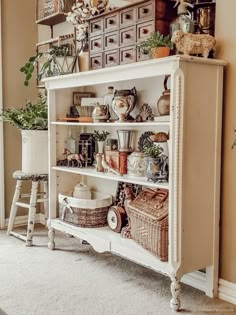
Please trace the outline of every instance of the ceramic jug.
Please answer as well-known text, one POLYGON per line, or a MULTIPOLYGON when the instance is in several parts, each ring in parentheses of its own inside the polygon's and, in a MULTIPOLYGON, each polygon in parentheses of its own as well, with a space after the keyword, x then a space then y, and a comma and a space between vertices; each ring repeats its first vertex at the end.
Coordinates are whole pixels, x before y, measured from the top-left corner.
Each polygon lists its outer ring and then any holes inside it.
POLYGON ((96 122, 106 122, 109 118, 109 105, 101 105, 98 103, 97 102, 92 113, 93 121, 96 122))
POLYGON ((167 83, 169 76, 170 75, 166 76, 165 75, 164 84, 164 89, 165 89, 162 93, 162 95, 157 102, 157 109, 160 115, 161 116, 165 115, 169 115, 170 113, 170 89, 167 89, 167 83))
POLYGON ((118 122, 123 122, 127 120, 128 116, 130 113, 134 108, 136 102, 137 96, 137 92, 135 87, 130 90, 115 90, 114 97, 112 101, 112 108, 118 117, 118 122))
POLYGON ((80 199, 91 199, 91 194, 90 187, 89 187, 82 182, 80 182, 74 187, 73 196, 74 197, 80 199))

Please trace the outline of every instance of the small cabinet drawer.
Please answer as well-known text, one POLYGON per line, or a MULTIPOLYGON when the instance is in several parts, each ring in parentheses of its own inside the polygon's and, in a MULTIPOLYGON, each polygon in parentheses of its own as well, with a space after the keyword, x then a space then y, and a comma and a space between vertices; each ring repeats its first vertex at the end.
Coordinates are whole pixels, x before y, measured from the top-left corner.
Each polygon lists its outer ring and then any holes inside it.
POLYGON ((136 41, 136 34, 135 27, 130 27, 128 28, 127 28, 120 30, 120 44, 121 46, 134 44, 136 41))
POLYGON ((90 57, 90 69, 93 70, 99 69, 103 67, 103 62, 102 53, 100 54, 98 54, 90 57))
POLYGON ((136 61, 136 46, 129 46, 131 47, 126 47, 120 48, 120 64, 125 64, 132 63, 136 61))
POLYGON ((151 36, 150 35, 154 30, 154 21, 149 21, 151 22, 146 22, 138 24, 137 25, 137 41, 144 41, 147 37, 151 36))
POLYGON ((98 37, 94 37, 90 39, 90 53, 93 54, 103 50, 103 37, 101 36, 96 36, 98 37))
POLYGON ((137 61, 142 61, 151 59, 151 58, 149 54, 150 53, 143 53, 137 49, 136 54, 137 55, 136 58, 137 61))
POLYGON ((103 31, 103 19, 101 18, 98 19, 90 21, 90 36, 95 36, 93 35, 101 34, 103 31))
POLYGON ((118 30, 117 32, 113 32, 104 34, 104 49, 113 49, 118 47, 119 45, 119 41, 118 30))
POLYGON ((133 8, 129 8, 129 9, 122 10, 120 13, 120 27, 125 27, 131 25, 135 22, 135 10, 133 8))
POLYGON ((137 6, 136 10, 137 18, 138 22, 140 20, 144 20, 149 19, 153 17, 154 17, 154 3, 152 2, 147 2, 149 3, 144 3, 137 6))
POLYGON ((119 65, 119 51, 117 48, 116 50, 106 51, 104 54, 104 61, 105 67, 107 67, 119 65))
POLYGON ((111 31, 117 29, 118 29, 119 25, 119 17, 117 13, 116 14, 110 15, 104 18, 104 31, 111 31))

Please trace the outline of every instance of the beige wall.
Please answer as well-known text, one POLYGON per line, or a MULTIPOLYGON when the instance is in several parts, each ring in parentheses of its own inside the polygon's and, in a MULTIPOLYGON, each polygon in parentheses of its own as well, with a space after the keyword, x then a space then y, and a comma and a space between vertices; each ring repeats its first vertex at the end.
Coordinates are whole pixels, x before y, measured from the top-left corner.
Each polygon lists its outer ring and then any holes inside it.
POLYGON ((218 50, 217 57, 226 60, 228 63, 225 74, 224 104, 223 133, 223 152, 222 156, 223 160, 222 175, 222 195, 221 218, 221 251, 220 255, 221 259, 220 264, 220 278, 231 282, 236 283, 236 227, 235 229, 236 221, 236 149, 231 149, 232 143, 236 135, 234 131, 236 127, 236 89, 235 85, 236 79, 236 47, 235 24, 235 20, 236 0, 217 0, 216 23, 216 36, 218 44, 218 50))
MULTIPOLYGON (((23 75, 19 70, 22 65, 27 61, 29 57, 35 54, 35 45, 37 37, 37 27, 35 23, 35 0, 26 0, 22 1, 16 0, 2 0, 2 38, 3 60, 3 107, 6 108, 14 106, 19 107, 24 105, 26 99, 35 99, 37 95, 37 91, 33 82, 29 88, 23 86, 23 75)), ((12 198, 14 190, 15 182, 12 178, 12 172, 21 168, 21 140, 20 131, 5 123, 4 130, 4 147, 5 169, 5 207, 6 217, 8 217, 12 198)))
MULTIPOLYGON (((236 283, 236 230, 235 226, 236 222, 236 150, 231 150, 231 145, 236 134, 234 130, 236 127, 236 90, 235 86, 236 78, 236 52, 235 21, 236 0, 217 0, 216 25, 216 36, 218 44, 217 58, 225 59, 228 63, 225 78, 223 134, 222 195, 221 220, 221 249, 220 278, 236 283)), ((34 22, 34 0, 28 0, 20 1, 18 0, 2 0, 3 54, 3 87, 4 107, 21 106, 26 98, 31 98, 37 94, 34 88, 25 88, 23 85, 23 76, 18 70, 28 57, 34 54, 37 35, 37 28, 34 22)), ((20 132, 9 126, 4 129, 5 153, 6 214, 8 218, 10 205, 14 187, 14 182, 11 177, 13 171, 20 168, 21 162, 21 145, 20 132)))

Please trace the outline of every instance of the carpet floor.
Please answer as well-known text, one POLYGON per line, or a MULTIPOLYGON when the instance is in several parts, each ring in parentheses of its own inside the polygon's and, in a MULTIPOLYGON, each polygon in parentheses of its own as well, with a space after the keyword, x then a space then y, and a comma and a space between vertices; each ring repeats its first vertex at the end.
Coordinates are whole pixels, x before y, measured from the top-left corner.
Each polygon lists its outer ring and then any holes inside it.
MULTIPOLYGON (((173 314, 170 309, 169 302, 171 298, 169 278, 116 256, 107 253, 101 254, 96 253, 90 246, 80 244, 78 239, 65 237, 62 233, 56 234, 56 251, 50 251, 47 247, 47 230, 36 227, 33 247, 25 247, 23 242, 13 237, 6 236, 6 231, 0 231, 0 315, 86 315, 166 315, 173 314)), ((181 288, 181 314, 214 314, 219 315, 236 314, 236 306, 218 299, 210 299, 202 292, 183 284, 181 288)))

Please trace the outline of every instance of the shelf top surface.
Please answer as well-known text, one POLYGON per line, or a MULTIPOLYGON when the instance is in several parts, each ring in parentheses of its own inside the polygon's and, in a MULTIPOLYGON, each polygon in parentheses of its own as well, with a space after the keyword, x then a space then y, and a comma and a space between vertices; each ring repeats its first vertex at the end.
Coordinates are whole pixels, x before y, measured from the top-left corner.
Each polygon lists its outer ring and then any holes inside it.
POLYGON ((122 81, 132 79, 137 79, 150 76, 156 76, 161 75, 170 74, 175 71, 174 65, 180 62, 185 62, 203 64, 211 65, 216 66, 225 66, 226 62, 221 60, 204 58, 202 57, 197 57, 182 55, 174 55, 172 56, 149 60, 128 64, 105 68, 94 70, 51 77, 43 79, 47 86, 52 89, 63 88, 78 86, 98 84, 118 81, 122 81))
POLYGON ((148 181, 146 177, 137 177, 126 175, 121 176, 110 173, 97 172, 95 168, 81 168, 61 166, 53 166, 52 169, 58 171, 66 172, 71 173, 83 175, 100 178, 116 181, 122 181, 124 182, 138 184, 144 186, 159 188, 165 189, 169 189, 169 183, 156 183, 148 181))
POLYGON ((120 126, 129 127, 144 127, 144 128, 148 126, 169 125, 170 123, 170 121, 158 121, 138 122, 123 122, 125 123, 119 122, 110 122, 98 123, 90 122, 92 123, 86 122, 63 122, 58 121, 54 122, 51 122, 52 125, 71 126, 79 126, 106 127, 116 127, 120 126))

